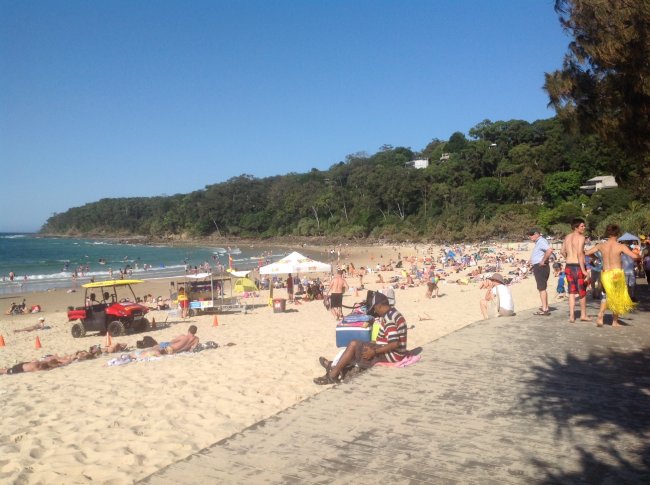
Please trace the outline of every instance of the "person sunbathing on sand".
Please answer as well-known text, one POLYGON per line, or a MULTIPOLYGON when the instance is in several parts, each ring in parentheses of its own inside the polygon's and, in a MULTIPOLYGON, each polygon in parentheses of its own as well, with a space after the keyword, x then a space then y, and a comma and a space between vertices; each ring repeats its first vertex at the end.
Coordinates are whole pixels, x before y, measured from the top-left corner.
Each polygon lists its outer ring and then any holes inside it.
POLYGON ((44 317, 40 317, 37 324, 20 329, 16 329, 15 328, 14 333, 24 332, 28 332, 45 329, 45 319, 44 317))
POLYGON ((32 372, 43 370, 48 370, 59 367, 66 364, 56 359, 50 359, 43 361, 35 361, 19 363, 9 368, 4 368, 0 369, 0 374, 12 375, 21 373, 32 372))
POLYGON ((191 325, 188 330, 188 334, 178 336, 168 342, 162 342, 155 346, 137 355, 132 355, 133 358, 152 356, 169 355, 193 350, 199 344, 199 338, 195 335, 197 331, 197 327, 195 325, 191 325))
POLYGON ((109 346, 106 346, 101 349, 104 354, 114 353, 121 352, 127 349, 128 345, 125 343, 115 343, 109 346))

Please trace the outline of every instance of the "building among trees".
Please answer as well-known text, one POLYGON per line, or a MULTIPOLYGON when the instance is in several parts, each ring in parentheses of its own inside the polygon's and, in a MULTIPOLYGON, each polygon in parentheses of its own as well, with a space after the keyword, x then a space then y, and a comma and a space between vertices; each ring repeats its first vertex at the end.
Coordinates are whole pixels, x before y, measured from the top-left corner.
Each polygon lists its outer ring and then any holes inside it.
POLYGON ((617 188, 619 186, 615 180, 614 176, 610 175, 603 176, 594 177, 588 180, 585 185, 579 187, 584 191, 590 195, 600 190, 617 188))

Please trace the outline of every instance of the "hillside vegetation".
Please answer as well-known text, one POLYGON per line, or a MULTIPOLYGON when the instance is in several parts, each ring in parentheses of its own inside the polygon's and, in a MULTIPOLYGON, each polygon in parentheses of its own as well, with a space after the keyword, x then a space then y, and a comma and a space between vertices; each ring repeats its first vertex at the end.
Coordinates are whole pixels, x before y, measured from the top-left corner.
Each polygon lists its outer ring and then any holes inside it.
POLYGON ((42 228, 43 233, 75 235, 89 234, 166 236, 177 235, 196 237, 212 235, 266 238, 291 235, 359 238, 368 237, 395 240, 453 240, 521 236, 527 227, 538 226, 551 233, 567 233, 570 219, 576 216, 586 217, 593 235, 601 235, 606 223, 615 220, 631 232, 650 232, 650 207, 641 183, 623 162, 624 154, 606 146, 596 135, 573 135, 555 118, 530 123, 517 120, 493 122, 485 120, 470 130, 469 138, 457 131, 447 141, 433 140, 420 153, 404 147, 383 146, 376 154, 355 153, 328 169, 263 178, 244 175, 190 193, 168 196, 104 199, 51 216, 42 228), (621 187, 587 196, 578 189, 589 177, 615 173, 621 187), (414 159, 428 159, 430 163, 427 169, 415 169, 406 165, 414 159), (618 174, 618 168, 623 165, 627 167, 625 174, 618 174))

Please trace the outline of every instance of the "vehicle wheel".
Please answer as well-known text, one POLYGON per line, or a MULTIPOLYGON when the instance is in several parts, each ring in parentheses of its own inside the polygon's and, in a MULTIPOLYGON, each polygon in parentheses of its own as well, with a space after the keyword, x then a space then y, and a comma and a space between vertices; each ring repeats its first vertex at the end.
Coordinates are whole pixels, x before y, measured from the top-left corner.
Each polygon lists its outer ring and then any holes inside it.
POLYGON ((107 329, 111 336, 112 337, 125 335, 125 329, 124 325, 121 321, 117 320, 110 322, 107 329))
POLYGON ((193 317, 196 316, 197 311, 193 309, 189 309, 188 311, 188 315, 189 317, 193 317))
POLYGON ((145 318, 144 318, 134 324, 133 329, 134 331, 138 333, 148 331, 150 322, 145 318))
POLYGON ((82 323, 76 323, 72 326, 71 330, 72 336, 75 338, 79 338, 84 337, 86 333, 86 329, 82 323))

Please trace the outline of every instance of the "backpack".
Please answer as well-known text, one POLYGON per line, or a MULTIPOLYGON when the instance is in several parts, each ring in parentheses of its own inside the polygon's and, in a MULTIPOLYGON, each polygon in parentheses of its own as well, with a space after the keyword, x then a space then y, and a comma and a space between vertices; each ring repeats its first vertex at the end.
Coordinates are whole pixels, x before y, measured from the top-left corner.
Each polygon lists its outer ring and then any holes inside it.
POLYGON ((144 336, 143 339, 136 342, 136 347, 140 349, 145 348, 149 348, 153 347, 159 343, 156 340, 149 336, 144 336))

